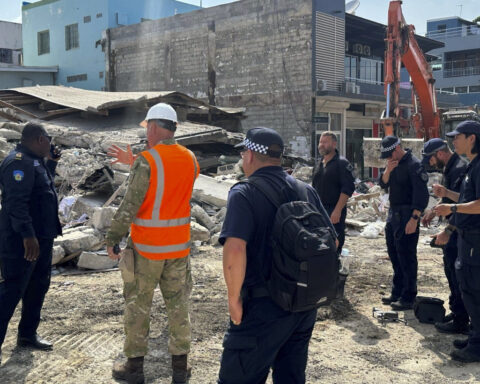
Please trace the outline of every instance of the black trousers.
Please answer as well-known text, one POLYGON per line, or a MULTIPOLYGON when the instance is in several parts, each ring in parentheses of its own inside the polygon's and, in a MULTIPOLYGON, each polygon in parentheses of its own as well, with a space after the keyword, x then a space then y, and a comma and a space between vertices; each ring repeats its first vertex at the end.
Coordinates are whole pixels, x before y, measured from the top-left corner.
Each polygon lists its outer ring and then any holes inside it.
POLYGON ((458 242, 458 260, 456 264, 456 268, 457 278, 459 283, 463 301, 471 322, 471 328, 469 336, 468 345, 469 350, 474 353, 480 355, 480 265, 480 248, 479 239, 466 239, 459 235, 458 242))
POLYGON ((410 212, 408 209, 408 214, 397 212, 390 212, 385 231, 387 250, 393 269, 392 297, 401 299, 406 302, 413 302, 417 294, 417 271, 418 267, 417 256, 417 247, 419 236, 419 226, 414 234, 405 235, 405 227, 410 217, 410 212))
POLYGON ((244 311, 241 325, 235 326, 231 321, 223 342, 224 348, 221 361, 218 384, 265 384, 271 367, 272 371, 273 384, 304 384, 306 380, 305 373, 308 355, 308 347, 316 317, 316 309, 303 312, 292 313, 284 311, 268 297, 250 299, 244 302, 244 311))
POLYGON ((18 335, 26 337, 32 336, 36 333, 40 320, 40 313, 43 305, 44 299, 50 284, 53 240, 54 239, 38 239, 40 247, 40 254, 38 259, 34 262, 28 261, 22 257, 0 254, 0 267, 3 280, 0 284, 0 348, 3 343, 9 322, 18 304, 22 299, 22 308, 21 319, 18 328, 18 335))
POLYGON ((469 323, 469 317, 464 305, 458 280, 457 279, 455 265, 458 256, 457 237, 457 232, 453 232, 447 244, 443 249, 444 257, 444 270, 450 288, 449 307, 455 318, 459 323, 469 323))
MULTIPOLYGON (((337 224, 334 224, 335 231, 337 232, 338 239, 339 243, 339 247, 337 249, 337 253, 340 255, 345 241, 345 223, 347 212, 347 210, 345 206, 342 210, 340 220, 337 224)), ((324 207, 328 214, 330 216, 333 211, 336 205, 325 205, 324 207)))

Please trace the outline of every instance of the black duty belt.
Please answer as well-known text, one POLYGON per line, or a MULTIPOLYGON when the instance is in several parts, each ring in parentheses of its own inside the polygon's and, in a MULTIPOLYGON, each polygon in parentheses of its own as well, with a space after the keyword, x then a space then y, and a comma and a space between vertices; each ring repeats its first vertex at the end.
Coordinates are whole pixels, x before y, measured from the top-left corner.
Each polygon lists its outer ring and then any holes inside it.
POLYGON ((255 287, 242 288, 241 292, 241 296, 243 300, 250 299, 265 297, 271 296, 270 295, 267 288, 263 286, 257 286, 255 287))

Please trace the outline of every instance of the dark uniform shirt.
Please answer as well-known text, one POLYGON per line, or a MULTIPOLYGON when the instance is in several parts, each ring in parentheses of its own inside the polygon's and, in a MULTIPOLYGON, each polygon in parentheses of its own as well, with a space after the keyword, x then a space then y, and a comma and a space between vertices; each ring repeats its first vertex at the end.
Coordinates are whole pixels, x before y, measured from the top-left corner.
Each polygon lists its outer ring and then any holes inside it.
POLYGON ((37 156, 20 144, 4 160, 0 166, 0 186, 2 193, 2 207, 0 211, 0 223, 1 245, 0 253, 9 253, 22 250, 10 249, 6 251, 5 246, 16 244, 23 238, 32 237, 52 239, 61 234, 61 226, 58 216, 58 202, 52 175, 56 166, 56 162, 52 161, 45 163, 43 159, 37 156))
MULTIPOLYGON (((227 211, 219 241, 223 245, 228 237, 244 239, 247 243, 247 263, 244 287, 251 287, 265 283, 264 276, 269 276, 272 262, 272 253, 271 246, 269 241, 276 211, 275 206, 255 187, 246 183, 240 183, 233 186, 229 193, 227 211)), ((271 184, 276 186, 277 191, 284 190, 285 201, 293 200, 298 195, 292 190, 285 191, 287 184, 294 185, 295 179, 284 172, 282 168, 277 166, 267 166, 259 169, 252 175, 268 179, 271 184)), ((309 201, 316 206, 321 213, 328 217, 317 194, 311 186, 307 186, 309 201)), ((335 232, 332 225, 333 234, 335 232)))
MULTIPOLYGON (((478 154, 468 165, 466 169, 466 174, 461 184, 460 193, 458 204, 466 203, 480 199, 480 157, 478 154)), ((457 213, 455 215, 455 225, 462 230, 480 229, 480 215, 457 213)))
POLYGON ((323 156, 320 160, 314 170, 312 184, 320 197, 322 203, 326 206, 335 206, 339 199, 341 192, 350 197, 353 193, 355 188, 354 183, 353 168, 347 159, 339 155, 337 149, 335 155, 324 167, 323 162, 323 156))
POLYGON ((389 182, 386 184, 382 181, 383 171, 380 173, 379 185, 389 192, 389 199, 391 208, 406 206, 410 206, 412 211, 416 209, 420 211, 424 210, 428 204, 429 196, 427 185, 428 176, 420 162, 416 157, 412 155, 411 150, 407 149, 405 154, 399 162, 396 168, 390 174, 389 182))
MULTIPOLYGON (((446 188, 455 192, 459 192, 461 186, 462 180, 465 175, 466 170, 467 166, 467 161, 461 157, 457 153, 453 153, 453 154, 445 166, 444 175, 442 183, 446 188)), ((442 198, 442 203, 449 204, 454 203, 453 201, 445 197, 446 198, 442 198)))

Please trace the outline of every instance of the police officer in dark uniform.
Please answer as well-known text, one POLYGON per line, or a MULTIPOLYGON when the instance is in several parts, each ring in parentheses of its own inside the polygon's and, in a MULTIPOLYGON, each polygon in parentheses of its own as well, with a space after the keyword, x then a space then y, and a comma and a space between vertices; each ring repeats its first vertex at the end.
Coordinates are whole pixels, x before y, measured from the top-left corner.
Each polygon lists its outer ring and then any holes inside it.
POLYGON ((417 292, 417 246, 419 235, 419 220, 422 212, 428 204, 429 196, 427 186, 428 176, 420 162, 408 149, 404 150, 401 146, 400 140, 394 136, 386 136, 381 143, 381 158, 389 160, 385 169, 381 174, 379 182, 380 186, 389 192, 390 209, 389 209, 385 231, 388 255, 392 263, 393 271, 393 281, 391 295, 382 299, 383 304, 390 304, 393 309, 399 310, 412 309, 417 292))
MULTIPOLYGON (((229 195, 226 215, 219 241, 224 245, 223 255, 224 273, 228 294, 229 310, 231 321, 223 342, 224 350, 222 356, 218 384, 264 383, 272 366, 273 382, 277 384, 305 383, 305 374, 309 342, 316 318, 316 309, 300 312, 287 312, 280 307, 266 294, 265 279, 270 273, 272 261, 270 240, 272 226, 276 212, 276 208, 259 189, 249 183, 239 183, 231 188, 229 195)), ((297 196, 295 192, 295 180, 284 172, 281 166, 283 147, 283 140, 276 131, 266 128, 253 128, 247 132, 246 139, 240 145, 244 171, 247 177, 253 176, 266 179, 280 192, 285 193, 285 201, 294 200, 297 196)), ((317 207, 319 211, 328 217, 315 190, 306 184, 308 200, 317 207)))
POLYGON ((336 147, 337 143, 337 139, 335 134, 331 132, 323 132, 320 138, 318 148, 320 155, 319 161, 313 172, 313 178, 312 185, 315 189, 320 197, 322 203, 328 213, 338 235, 339 244, 338 251, 340 254, 344 244, 345 238, 345 223, 347 212, 346 204, 349 198, 353 193, 355 188, 354 183, 353 167, 346 158, 340 156, 336 147))
POLYGON ((20 144, 4 159, 0 166, 0 185, 2 196, 0 215, 0 264, 2 279, 0 285, 0 349, 4 340, 9 322, 19 301, 22 300, 22 313, 19 325, 17 342, 18 346, 27 346, 43 350, 52 348, 52 344, 40 338, 37 333, 42 305, 50 283, 52 250, 54 237, 61 234, 61 227, 58 217, 58 202, 53 180, 53 176, 57 158, 51 149, 51 139, 41 124, 28 123, 23 130, 20 144), (48 156, 48 162, 43 161, 48 156))
MULTIPOLYGON (((454 213, 455 228, 458 234, 458 257, 455 264, 457 276, 464 304, 471 321, 471 330, 467 340, 455 340, 454 345, 457 349, 451 353, 452 359, 464 362, 480 362, 480 356, 480 227, 480 156, 480 123, 472 121, 466 121, 459 124, 455 130, 446 135, 454 138, 453 143, 457 154, 466 156, 470 161, 467 167, 465 176, 463 179, 459 194, 449 190, 444 191, 446 196, 459 204, 438 204, 434 209, 437 216, 446 216, 454 213)), ((436 236, 436 243, 442 245, 447 243, 450 233, 446 230, 436 236)))
MULTIPOLYGON (((455 203, 441 192, 446 189, 459 193, 462 180, 468 163, 456 153, 451 151, 446 142, 439 138, 433 138, 425 143, 422 155, 423 157, 422 163, 443 171, 443 178, 441 186, 436 184, 433 185, 433 191, 437 197, 442 197, 441 203, 446 204, 455 203), (439 196, 436 192, 443 195, 439 196)), ((457 233, 453 232, 450 237, 448 243, 443 247, 444 261, 444 268, 450 290, 449 303, 451 313, 445 317, 445 321, 435 323, 435 327, 441 332, 448 333, 463 333, 468 331, 469 318, 461 297, 460 289, 456 278, 455 267, 455 262, 458 253, 457 242, 457 233)), ((428 226, 435 215, 434 210, 428 210, 422 218, 422 224, 428 226)), ((449 219, 453 221, 453 216, 450 215, 449 219)))

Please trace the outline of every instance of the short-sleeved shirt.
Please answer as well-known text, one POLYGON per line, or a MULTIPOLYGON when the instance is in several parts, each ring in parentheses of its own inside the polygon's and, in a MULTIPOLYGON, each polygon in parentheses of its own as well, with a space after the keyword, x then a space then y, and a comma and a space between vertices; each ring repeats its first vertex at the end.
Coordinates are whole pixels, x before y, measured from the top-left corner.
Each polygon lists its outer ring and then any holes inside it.
POLYGON ((313 172, 313 179, 312 184, 319 196, 322 203, 326 206, 335 206, 339 199, 341 193, 343 193, 350 197, 353 193, 355 189, 354 182, 353 168, 347 159, 339 155, 337 149, 335 156, 324 166, 323 161, 323 157, 320 157, 319 161, 313 172))
MULTIPOLYGON (((276 209, 274 205, 253 185, 246 183, 240 183, 233 186, 229 193, 227 211, 219 241, 223 245, 228 237, 239 238, 247 242, 247 263, 244 287, 251 287, 263 284, 269 275, 272 262, 272 251, 270 240, 276 209)), ((266 178, 284 197, 285 202, 297 199, 297 194, 293 188, 295 184, 295 179, 278 166, 267 166, 257 170, 252 176, 266 178)), ((327 219, 328 217, 317 194, 313 188, 307 185, 308 199, 327 219)), ((333 226, 331 226, 333 233, 335 233, 333 226)))
POLYGON ((384 183, 382 179, 384 173, 381 172, 378 184, 389 192, 389 199, 391 208, 410 206, 412 210, 416 210, 423 211, 428 204, 429 196, 427 185, 428 180, 428 176, 420 162, 416 157, 412 155, 411 150, 407 149, 405 154, 399 162, 396 168, 391 172, 388 183, 384 183))
MULTIPOLYGON (((477 155, 468 165, 466 170, 466 174, 462 182, 458 204, 466 203, 480 199, 480 156, 477 155)), ((467 214, 457 213, 454 215, 455 219, 455 225, 463 230, 477 229, 480 228, 480 214, 467 214)))

